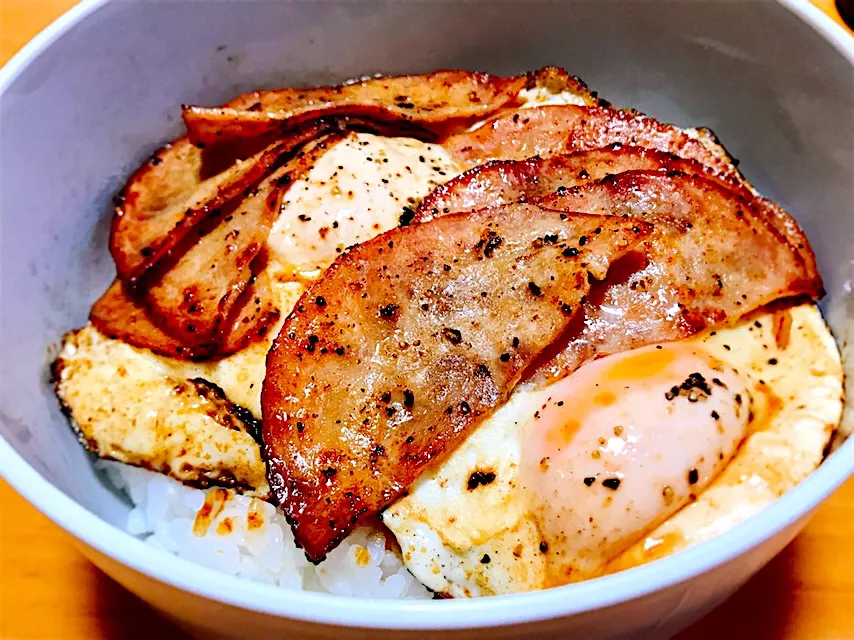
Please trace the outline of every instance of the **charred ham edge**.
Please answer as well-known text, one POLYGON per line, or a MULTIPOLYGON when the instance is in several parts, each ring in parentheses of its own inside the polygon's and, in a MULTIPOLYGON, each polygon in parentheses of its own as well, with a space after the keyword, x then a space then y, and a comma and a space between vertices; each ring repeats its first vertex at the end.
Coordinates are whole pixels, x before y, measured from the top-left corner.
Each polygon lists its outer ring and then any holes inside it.
POLYGON ((281 312, 276 302, 274 285, 269 275, 259 269, 250 279, 246 288, 218 333, 218 354, 223 355, 234 353, 241 350, 256 340, 263 340, 281 316, 281 312))
POLYGON ((237 162, 224 171, 199 183, 185 199, 181 197, 197 178, 189 162, 195 158, 189 150, 189 143, 182 142, 164 150, 158 156, 162 163, 153 167, 148 162, 131 178, 124 191, 111 227, 110 248, 120 278, 133 286, 160 260, 166 257, 200 223, 262 180, 281 156, 319 135, 324 126, 319 124, 297 132, 285 139, 274 142, 250 158, 237 162), (171 193, 175 195, 163 197, 161 192, 171 193))
POLYGON ((423 222, 444 213, 471 210, 516 201, 533 201, 559 191, 602 179, 610 175, 632 170, 654 170, 662 172, 676 172, 704 177, 717 183, 745 202, 751 203, 761 215, 764 222, 775 230, 794 250, 804 269, 805 279, 815 283, 818 293, 822 288, 814 254, 804 233, 795 220, 777 204, 752 192, 731 174, 720 173, 695 160, 684 158, 658 150, 615 143, 606 147, 566 154, 532 158, 520 161, 508 160, 494 160, 470 169, 435 189, 423 199, 415 213, 414 222, 423 222))
POLYGON ((712 173, 703 165, 665 152, 615 143, 607 147, 543 157, 537 156, 524 160, 491 160, 470 169, 437 187, 422 200, 416 210, 413 222, 420 223, 451 212, 471 211, 516 201, 532 201, 552 194, 561 189, 570 188, 629 170, 640 169, 671 171, 676 170, 688 173, 712 173))
MULTIPOLYGON (((646 261, 592 290, 584 306, 585 321, 579 332, 560 344, 530 376, 541 383, 569 374, 589 358, 663 341, 682 339, 707 328, 729 322, 777 300, 804 297, 814 300, 821 295, 821 281, 812 277, 798 251, 766 219, 765 213, 756 203, 703 176, 637 170, 610 176, 599 182, 577 186, 538 201, 542 206, 559 210, 634 216, 654 223, 655 231, 638 246, 646 261), (619 318, 602 310, 609 308, 621 309, 619 318), (655 210, 649 211, 649 201, 655 202, 655 210)), ((621 270, 615 265, 612 276, 621 270)))
POLYGON ((221 108, 183 107, 183 117, 191 140, 205 142, 257 136, 279 129, 326 116, 359 116, 381 121, 401 120, 426 125, 454 120, 465 121, 485 117, 516 101, 519 91, 526 86, 527 76, 508 78, 457 70, 450 70, 417 75, 370 78, 344 85, 306 89, 289 88, 242 95, 238 99, 242 105, 254 97, 254 103, 247 108, 237 107, 228 104, 221 108))
MULTIPOLYGON (((323 153, 342 138, 342 134, 332 133, 311 142, 283 165, 266 178, 240 202, 229 208, 223 207, 218 215, 202 223, 184 239, 189 247, 173 259, 162 260, 155 269, 159 276, 146 281, 145 302, 153 320, 167 332, 188 346, 215 342, 222 345, 229 344, 230 329, 227 321, 244 301, 252 308, 252 313, 243 316, 237 328, 245 334, 279 316, 270 287, 256 287, 247 301, 242 297, 250 281, 259 271, 252 269, 253 262, 264 252, 270 231, 279 214, 282 198, 291 185, 308 172, 323 153)), ((230 352, 227 347, 219 352, 230 352)))
POLYGON ((462 130, 474 122, 520 103, 519 91, 539 85, 554 93, 570 91, 588 104, 599 104, 598 98, 580 80, 557 68, 547 67, 537 71, 515 77, 503 77, 461 70, 442 70, 426 74, 367 78, 337 86, 305 89, 288 88, 244 94, 220 108, 183 107, 183 117, 191 140, 205 143, 256 136, 292 127, 305 122, 331 116, 356 116, 380 122, 404 122, 418 125, 426 131, 462 130))
POLYGON ((108 289, 93 305, 89 318, 95 328, 111 339, 117 339, 136 347, 143 348, 167 357, 194 361, 205 360, 230 354, 245 348, 252 340, 263 339, 280 317, 280 311, 275 305, 272 284, 265 272, 252 276, 245 291, 234 306, 230 316, 221 329, 210 342, 187 345, 161 329, 152 319, 147 309, 131 294, 120 280, 115 280, 108 289))
MULTIPOLYGON (((663 123, 634 110, 612 108, 600 104, 592 106, 554 105, 503 113, 473 131, 460 132, 445 139, 441 144, 458 162, 470 168, 494 160, 522 160, 536 156, 543 157, 581 151, 588 151, 619 144, 666 152, 700 164, 732 189, 741 188, 761 198, 739 172, 724 148, 718 145, 721 155, 675 126, 663 123)), ((819 279, 815 257, 803 231, 789 214, 774 202, 764 199, 762 206, 769 221, 803 254, 810 279, 819 279)), ((702 130, 700 135, 716 140, 713 132, 702 130)), ((433 207, 428 203, 421 211, 431 211, 433 207)))
POLYGON ((158 327, 149 317, 144 307, 125 290, 125 286, 118 278, 94 304, 90 312, 89 319, 98 330, 109 338, 120 340, 136 347, 148 349, 163 356, 191 360, 202 360, 210 357, 218 350, 215 344, 187 346, 158 327))
POLYGON ((504 403, 527 366, 566 329, 593 280, 605 278, 608 266, 651 232, 649 223, 625 218, 566 214, 525 204, 515 204, 495 209, 435 219, 431 223, 393 229, 346 252, 306 291, 285 323, 268 356, 262 398, 264 450, 270 483, 307 557, 317 563, 357 525, 398 498, 422 472, 454 450, 475 425, 504 403), (552 244, 539 241, 545 234, 555 238, 552 244))
POLYGON ((442 145, 463 166, 472 167, 492 159, 516 160, 600 148, 616 143, 643 147, 672 153, 688 159, 692 159, 719 171, 732 171, 731 166, 696 139, 674 126, 662 123, 639 112, 599 106, 561 105, 546 105, 533 109, 521 109, 501 114, 472 131, 461 132, 448 137, 442 145))
POLYGON ((332 117, 358 117, 365 121, 384 122, 411 127, 415 137, 428 138, 465 129, 478 120, 520 104, 520 90, 541 87, 554 94, 569 92, 588 105, 606 104, 578 78, 557 67, 546 67, 514 78, 460 70, 444 70, 427 74, 368 78, 330 87, 299 89, 290 88, 246 93, 219 108, 183 106, 183 116, 191 141, 212 143, 267 134, 289 129, 309 121, 332 117))

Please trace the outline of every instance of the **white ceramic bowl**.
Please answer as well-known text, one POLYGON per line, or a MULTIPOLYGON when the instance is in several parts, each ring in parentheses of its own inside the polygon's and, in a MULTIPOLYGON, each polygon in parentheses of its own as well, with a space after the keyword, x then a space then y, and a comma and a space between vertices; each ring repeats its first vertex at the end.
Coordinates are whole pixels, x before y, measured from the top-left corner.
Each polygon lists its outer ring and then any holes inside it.
POLYGON ((817 506, 854 470, 854 438, 841 447, 811 477, 759 515, 729 533, 652 564, 585 583, 526 595, 466 601, 377 601, 281 590, 223 575, 155 550, 122 531, 129 505, 102 485, 58 410, 47 377, 53 346, 64 331, 83 324, 90 304, 113 277, 106 245, 110 200, 129 171, 161 143, 179 133, 181 102, 218 104, 239 91, 264 86, 325 83, 367 73, 417 71, 460 66, 508 73, 550 64, 566 66, 617 105, 632 105, 664 120, 714 127, 758 187, 797 215, 814 243, 829 293, 822 306, 843 346, 852 312, 847 308, 854 243, 854 120, 854 40, 807 2, 560 2, 552 3, 154 2, 123 0, 84 2, 35 39, 0 72, 2 259, 0 358, 0 469, 9 482, 38 508, 78 539, 84 552, 103 570, 167 615, 200 632, 230 637, 375 637, 470 637, 542 637, 617 638, 668 637, 724 600, 794 537, 817 506))

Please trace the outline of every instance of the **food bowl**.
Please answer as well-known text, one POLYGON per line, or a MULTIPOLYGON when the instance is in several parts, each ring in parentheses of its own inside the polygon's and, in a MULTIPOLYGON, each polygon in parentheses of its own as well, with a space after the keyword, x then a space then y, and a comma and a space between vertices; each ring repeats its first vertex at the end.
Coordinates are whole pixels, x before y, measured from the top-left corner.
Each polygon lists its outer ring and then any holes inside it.
POLYGON ((131 170, 163 142, 180 134, 180 103, 220 104, 239 92, 261 87, 322 84, 375 72, 400 73, 459 66, 509 74, 553 63, 567 68, 616 105, 636 107, 660 119, 686 126, 709 125, 721 136, 755 185, 795 214, 813 242, 828 293, 821 306, 851 369, 854 357, 847 351, 854 231, 852 211, 854 40, 808 3, 604 3, 591 1, 530 3, 194 2, 157 3, 126 0, 83 2, 28 45, 1 72, 0 202, 2 206, 0 358, 4 364, 0 395, 0 471, 35 506, 77 538, 84 553, 105 572, 178 623, 202 635, 222 637, 518 637, 652 638, 671 636, 723 601, 792 540, 819 504, 854 471, 854 441, 843 442, 810 477, 759 514, 729 532, 654 563, 583 583, 524 595, 453 601, 387 601, 283 590, 224 575, 164 553, 123 532, 130 505, 104 484, 62 416, 50 385, 48 367, 61 334, 84 323, 89 306, 114 277, 106 245, 111 199, 131 170))

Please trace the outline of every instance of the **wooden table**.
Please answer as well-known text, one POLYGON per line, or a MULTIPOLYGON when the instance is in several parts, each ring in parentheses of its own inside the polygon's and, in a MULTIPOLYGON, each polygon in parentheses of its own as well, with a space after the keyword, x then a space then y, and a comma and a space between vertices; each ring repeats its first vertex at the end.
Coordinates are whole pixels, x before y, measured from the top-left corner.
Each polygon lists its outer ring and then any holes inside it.
MULTIPOLYGON (((7 640, 23 638, 59 640, 104 638, 177 640, 187 638, 91 565, 78 551, 69 537, 16 494, 9 486, 0 480, 0 638, 7 640)), ((754 640, 854 640, 854 479, 825 504, 802 534, 781 554, 725 604, 680 636, 680 640, 717 640, 721 638, 750 638, 754 640)), ((72 5, 77 0, 0 0, 0 61, 4 62, 38 31, 72 5)), ((838 19, 831 0, 816 0, 816 4, 838 19)))

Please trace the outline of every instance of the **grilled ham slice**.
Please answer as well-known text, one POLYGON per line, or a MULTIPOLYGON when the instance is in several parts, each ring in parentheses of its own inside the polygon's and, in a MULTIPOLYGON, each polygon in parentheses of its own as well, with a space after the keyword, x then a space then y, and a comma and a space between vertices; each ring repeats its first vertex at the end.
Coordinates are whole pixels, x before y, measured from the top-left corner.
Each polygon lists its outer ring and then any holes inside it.
POLYGON ((394 229, 356 247, 342 256, 308 289, 286 321, 269 354, 262 395, 263 433, 270 484, 308 557, 318 562, 365 517, 375 515, 406 490, 424 469, 455 449, 472 427, 504 403, 527 367, 566 329, 593 281, 604 278, 610 264, 652 231, 648 223, 619 217, 568 215, 530 205, 511 205, 497 209, 440 218, 428 224, 394 229))

